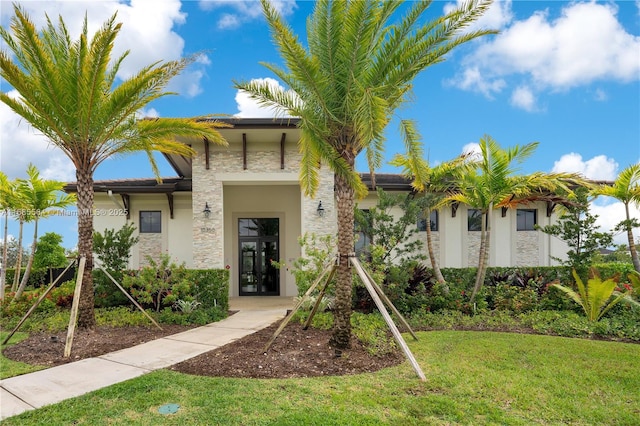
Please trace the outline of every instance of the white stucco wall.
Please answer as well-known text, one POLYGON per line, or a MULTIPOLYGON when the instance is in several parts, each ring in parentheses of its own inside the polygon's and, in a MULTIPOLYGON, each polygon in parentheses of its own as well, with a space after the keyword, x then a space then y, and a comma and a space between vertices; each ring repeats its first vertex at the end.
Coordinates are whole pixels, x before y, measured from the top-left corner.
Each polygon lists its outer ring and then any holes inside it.
MULTIPOLYGON (((495 209, 491 219, 491 237, 490 241, 489 266, 552 266, 558 263, 550 257, 566 258, 567 244, 540 231, 517 231, 517 209, 508 209, 503 218, 501 209, 495 209)), ((460 205, 456 212, 456 217, 452 217, 452 207, 445 207, 439 211, 439 230, 433 233, 435 255, 441 267, 474 267, 478 265, 480 238, 480 231, 467 231, 468 206, 460 205)), ((546 203, 540 202, 520 207, 527 209, 536 209, 538 225, 545 226, 558 220, 555 210, 550 218, 546 217, 546 203)), ((358 208, 367 209, 375 206, 377 201, 375 193, 371 193, 367 198, 358 202, 358 208)), ((424 253, 427 257, 426 232, 417 232, 416 237, 422 240, 424 253)), ((394 217, 400 217, 401 211, 397 207, 391 212, 394 217)), ((428 258, 425 263, 429 264, 428 258)))
MULTIPOLYGON (((160 253, 167 253, 175 263, 180 264, 184 262, 186 267, 193 268, 191 230, 192 226, 191 203, 191 193, 175 192, 174 196, 174 219, 170 218, 169 206, 166 194, 130 194, 130 201, 131 209, 129 222, 133 223, 136 228, 135 234, 141 241, 132 247, 129 267, 134 269, 141 265, 146 264, 145 255, 150 255, 157 258, 160 253), (161 211, 161 232, 157 234, 139 234, 140 211, 161 211)), ((102 232, 106 229, 119 229, 127 223, 125 214, 108 214, 117 212, 123 207, 120 195, 114 194, 115 201, 103 193, 95 193, 94 204, 96 211, 102 213, 94 215, 94 227, 96 231, 102 232)))

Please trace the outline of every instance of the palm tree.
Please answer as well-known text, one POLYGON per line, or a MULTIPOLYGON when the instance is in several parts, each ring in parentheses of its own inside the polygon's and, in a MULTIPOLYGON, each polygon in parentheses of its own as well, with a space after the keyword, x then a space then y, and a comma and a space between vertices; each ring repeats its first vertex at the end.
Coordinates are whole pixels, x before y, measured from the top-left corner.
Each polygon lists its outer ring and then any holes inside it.
POLYGON ((28 281, 34 260, 37 245, 38 231, 38 222, 41 217, 46 217, 48 214, 47 210, 54 208, 64 208, 74 203, 76 196, 67 194, 59 195, 66 183, 53 180, 49 180, 41 179, 37 168, 30 163, 27 170, 28 180, 19 180, 19 185, 26 201, 28 206, 28 210, 32 212, 31 216, 34 221, 34 228, 33 241, 31 246, 31 250, 24 274, 14 297, 16 299, 22 295, 28 281))
POLYGON ((5 296, 6 276, 6 272, 8 260, 8 222, 9 216, 14 209, 14 200, 16 188, 16 181, 10 181, 5 173, 0 172, 0 208, 2 210, 5 217, 4 224, 4 234, 2 260, 0 274, 0 300, 4 300, 5 296))
POLYGON ((129 52, 112 59, 113 46, 121 27, 115 20, 115 14, 89 39, 86 17, 80 38, 72 41, 61 16, 56 27, 47 16, 47 24, 40 35, 24 10, 15 4, 10 29, 0 28, 0 34, 10 52, 0 52, 0 76, 20 94, 20 98, 13 98, 4 92, 0 93, 0 99, 68 156, 76 167, 78 223, 78 254, 86 259, 78 322, 80 327, 93 328, 95 324, 92 275, 93 264, 92 247, 93 220, 92 215, 93 195, 93 174, 101 163, 112 156, 141 151, 146 152, 157 177, 158 169, 152 155, 154 151, 192 156, 194 152, 190 147, 177 141, 177 136, 206 138, 215 143, 226 143, 215 127, 222 126, 218 122, 210 120, 171 118, 138 120, 137 114, 152 101, 172 93, 164 91, 168 82, 196 58, 165 62, 159 61, 143 68, 131 77, 116 84, 116 78, 121 64, 129 52))
MULTIPOLYGON (((402 168, 402 174, 412 180, 412 187, 417 191, 422 194, 426 201, 426 208, 424 214, 427 219, 426 234, 426 239, 430 262, 438 283, 446 282, 439 267, 433 247, 433 239, 431 227, 429 222, 432 211, 436 211, 448 204, 447 194, 451 191, 456 176, 463 175, 475 167, 476 163, 470 160, 468 155, 462 155, 448 162, 441 163, 433 167, 423 157, 413 158, 407 155, 397 154, 389 164, 402 168)), ((419 140, 420 136, 415 132, 414 139, 419 140)))
POLYGON ((640 226, 637 220, 631 218, 630 213, 630 204, 636 205, 636 207, 640 205, 640 164, 632 164, 620 172, 617 178, 612 185, 601 185, 597 187, 592 191, 595 195, 599 195, 612 197, 622 202, 625 208, 625 221, 621 222, 618 227, 624 229, 627 234, 629 249, 634 267, 637 272, 640 272, 640 263, 634 239, 633 228, 640 226))
POLYGON ((455 192, 447 196, 448 201, 463 203, 481 213, 480 219, 481 227, 478 268, 471 298, 472 303, 484 282, 490 245, 490 225, 492 221, 492 213, 495 208, 510 207, 537 201, 553 199, 557 203, 567 202, 561 195, 573 193, 568 185, 583 184, 583 180, 577 174, 561 173, 546 173, 538 172, 528 175, 515 175, 516 169, 512 163, 521 163, 533 153, 539 143, 533 142, 528 144, 502 149, 494 139, 486 134, 479 142, 481 153, 477 169, 467 170, 457 178, 455 192))
POLYGON ((368 191, 355 170, 355 158, 364 150, 371 173, 381 165, 385 130, 398 108, 408 100, 415 77, 429 66, 443 61, 445 55, 459 45, 493 31, 482 30, 461 32, 488 9, 492 0, 471 0, 442 17, 432 20, 424 18, 431 1, 411 2, 406 13, 395 23, 402 1, 318 1, 307 23, 307 44, 302 43, 268 0, 260 0, 272 35, 286 68, 271 64, 263 64, 281 79, 290 90, 281 90, 263 82, 235 82, 236 88, 243 90, 262 105, 273 107, 281 114, 290 114, 300 118, 301 137, 299 143, 302 158, 300 168, 300 184, 306 195, 313 196, 319 184, 319 170, 322 163, 334 172, 338 227, 338 265, 333 335, 330 343, 339 350, 349 347, 352 281, 349 259, 354 251, 354 198, 366 195, 368 191))
POLYGON ((19 224, 18 238, 17 243, 19 249, 14 268, 13 282, 11 287, 11 291, 16 292, 19 285, 22 267, 23 247, 23 235, 24 223, 31 220, 30 210, 28 210, 26 199, 17 179, 15 183, 14 191, 10 198, 13 210, 19 224))

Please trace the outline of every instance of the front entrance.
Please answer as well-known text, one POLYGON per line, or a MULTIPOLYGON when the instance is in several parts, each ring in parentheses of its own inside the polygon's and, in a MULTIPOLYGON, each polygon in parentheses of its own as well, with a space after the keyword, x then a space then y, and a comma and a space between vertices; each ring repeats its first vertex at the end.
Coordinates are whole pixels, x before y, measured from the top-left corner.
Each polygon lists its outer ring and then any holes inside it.
POLYGON ((240 267, 239 282, 239 295, 280 295, 279 269, 272 265, 271 261, 279 261, 279 218, 239 218, 238 223, 239 237, 239 263, 240 267))

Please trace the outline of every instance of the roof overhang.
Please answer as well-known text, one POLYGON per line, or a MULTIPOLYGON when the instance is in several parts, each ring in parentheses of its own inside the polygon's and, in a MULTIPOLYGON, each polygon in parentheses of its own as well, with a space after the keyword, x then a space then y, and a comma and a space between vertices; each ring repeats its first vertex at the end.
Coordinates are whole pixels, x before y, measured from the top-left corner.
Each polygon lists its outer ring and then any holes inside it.
MULTIPOLYGON (((159 183, 157 179, 150 178, 148 179, 138 179, 110 180, 98 181, 94 182, 94 192, 102 192, 106 193, 110 192, 116 194, 131 194, 135 193, 140 194, 166 193, 181 192, 189 192, 193 189, 191 179, 177 178, 163 178, 159 183)), ((77 192, 77 183, 73 182, 65 185, 64 190, 67 192, 77 192)))
MULTIPOLYGON (((207 118, 202 120, 216 121, 231 126, 218 129, 221 135, 227 140, 229 144, 235 143, 240 144, 247 141, 260 141, 265 139, 278 141, 283 140, 282 135, 289 132, 298 131, 299 118, 247 118, 229 117, 227 118, 207 118)), ((178 176, 185 178, 192 178, 192 159, 184 156, 171 154, 163 154, 178 176)), ((208 164, 210 154, 209 153, 211 143, 206 140, 199 141, 191 140, 192 141, 183 140, 182 142, 188 144, 198 143, 202 142, 204 145, 206 163, 208 164)), ((286 138, 289 140, 297 140, 297 138, 286 138)))

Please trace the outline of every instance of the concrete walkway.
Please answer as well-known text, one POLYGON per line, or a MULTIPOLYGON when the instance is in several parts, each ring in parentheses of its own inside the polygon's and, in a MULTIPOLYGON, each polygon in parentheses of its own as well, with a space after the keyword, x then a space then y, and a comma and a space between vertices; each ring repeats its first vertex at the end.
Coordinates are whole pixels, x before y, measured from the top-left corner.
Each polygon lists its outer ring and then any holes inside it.
POLYGON ((284 317, 288 309, 293 307, 292 297, 243 297, 230 299, 230 309, 239 311, 224 320, 97 357, 86 359, 19 376, 0 380, 0 420, 34 409, 79 396, 89 392, 140 376, 155 370, 165 368, 219 347, 266 327, 284 317))

